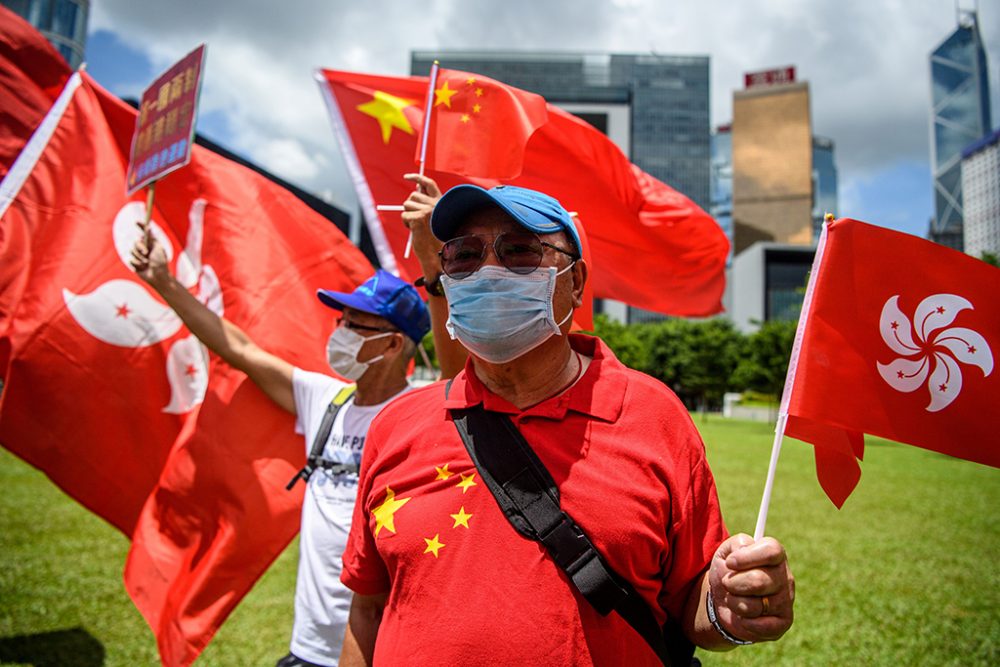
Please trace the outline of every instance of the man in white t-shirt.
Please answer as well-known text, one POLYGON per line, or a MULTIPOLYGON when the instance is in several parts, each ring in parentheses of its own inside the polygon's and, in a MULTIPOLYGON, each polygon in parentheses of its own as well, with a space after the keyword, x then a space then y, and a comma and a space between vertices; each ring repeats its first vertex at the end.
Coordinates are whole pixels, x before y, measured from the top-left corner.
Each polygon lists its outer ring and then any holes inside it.
POLYGON ((333 371, 357 385, 352 385, 323 374, 304 371, 258 347, 243 331, 202 304, 170 274, 164 250, 152 238, 149 247, 141 238, 132 250, 132 264, 139 276, 158 292, 202 343, 233 367, 246 373, 273 401, 296 416, 296 431, 304 436, 307 456, 311 451, 329 406, 337 411, 328 437, 308 479, 301 517, 300 556, 295 599, 295 618, 289 654, 277 662, 277 667, 337 666, 352 596, 340 581, 341 560, 350 526, 357 487, 357 468, 370 422, 387 403, 410 389, 405 372, 418 344, 430 328, 429 312, 413 286, 381 270, 349 294, 319 289, 317 296, 325 305, 344 313, 327 343, 327 357, 333 371))

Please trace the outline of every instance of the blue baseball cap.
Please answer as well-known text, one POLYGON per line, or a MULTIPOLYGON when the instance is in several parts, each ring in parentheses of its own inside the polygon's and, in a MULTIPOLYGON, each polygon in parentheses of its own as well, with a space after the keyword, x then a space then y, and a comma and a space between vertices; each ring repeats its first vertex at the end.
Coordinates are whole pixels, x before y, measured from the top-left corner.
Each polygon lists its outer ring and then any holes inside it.
POLYGON ((384 318, 418 344, 430 329, 430 318, 426 306, 413 286, 390 273, 380 269, 351 293, 344 293, 321 289, 317 291, 317 296, 322 303, 340 312, 345 308, 350 308, 378 316, 384 318))
POLYGON ((439 240, 446 241, 455 237, 456 230, 473 213, 489 207, 499 207, 524 228, 538 234, 549 234, 564 231, 574 246, 578 255, 582 257, 582 246, 578 233, 569 213, 555 198, 537 191, 516 186, 500 185, 488 190, 475 185, 463 184, 451 188, 437 203, 432 214, 431 225, 432 232, 439 240))

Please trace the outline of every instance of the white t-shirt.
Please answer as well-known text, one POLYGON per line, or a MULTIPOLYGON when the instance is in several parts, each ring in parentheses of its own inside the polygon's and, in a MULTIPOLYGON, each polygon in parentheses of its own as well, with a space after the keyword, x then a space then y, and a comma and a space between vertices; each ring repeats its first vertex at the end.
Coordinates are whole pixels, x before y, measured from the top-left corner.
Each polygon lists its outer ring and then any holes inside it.
MULTIPOLYGON (((357 473, 332 474, 319 467, 310 476, 303 502, 300 535, 300 551, 295 600, 295 617, 290 651, 299 658, 321 665, 337 665, 346 626, 352 594, 340 581, 343 554, 349 531, 357 489, 357 473)), ((308 456, 328 405, 345 383, 332 377, 295 368, 293 372, 293 389, 297 415, 296 432, 305 436, 305 448, 308 456)), ((411 388, 376 406, 355 406, 352 396, 338 412, 322 457, 345 463, 360 463, 363 445, 371 421, 386 404, 411 388)))

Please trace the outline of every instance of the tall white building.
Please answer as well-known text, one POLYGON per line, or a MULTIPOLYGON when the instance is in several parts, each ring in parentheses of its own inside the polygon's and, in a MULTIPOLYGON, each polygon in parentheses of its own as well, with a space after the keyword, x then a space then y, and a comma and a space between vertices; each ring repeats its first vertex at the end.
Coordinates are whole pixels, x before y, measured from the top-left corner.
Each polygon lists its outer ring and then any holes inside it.
POLYGON ((1000 256, 1000 131, 999 129, 963 150, 961 162, 962 189, 964 196, 964 251, 972 256, 979 257, 985 252, 1000 256))

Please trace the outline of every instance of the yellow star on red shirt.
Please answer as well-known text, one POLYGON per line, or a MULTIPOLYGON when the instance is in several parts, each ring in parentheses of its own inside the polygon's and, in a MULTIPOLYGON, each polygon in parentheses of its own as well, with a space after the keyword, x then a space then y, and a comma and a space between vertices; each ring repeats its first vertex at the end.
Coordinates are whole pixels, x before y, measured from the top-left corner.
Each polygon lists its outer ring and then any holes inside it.
POLYGON ((383 503, 373 510, 373 515, 376 520, 375 536, 378 536, 383 526, 392 533, 396 533, 394 522, 394 514, 411 499, 405 498, 396 500, 395 495, 391 488, 386 486, 386 497, 383 503))
POLYGON ((424 538, 427 546, 423 553, 433 553, 434 557, 438 558, 438 551, 446 545, 439 541, 439 534, 435 534, 434 538, 424 538))
POLYGON ((471 473, 467 475, 462 473, 460 482, 455 485, 463 489, 463 494, 467 492, 469 488, 478 484, 474 481, 475 473, 471 473))
POLYGON ((464 509, 464 506, 462 506, 458 514, 450 514, 449 516, 453 518, 455 521, 453 528, 457 528, 460 524, 461 525, 468 529, 469 527, 468 520, 474 515, 470 514, 467 514, 464 509))

